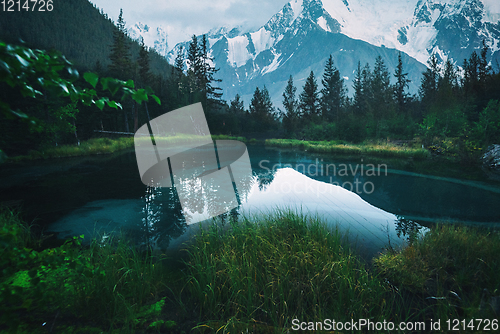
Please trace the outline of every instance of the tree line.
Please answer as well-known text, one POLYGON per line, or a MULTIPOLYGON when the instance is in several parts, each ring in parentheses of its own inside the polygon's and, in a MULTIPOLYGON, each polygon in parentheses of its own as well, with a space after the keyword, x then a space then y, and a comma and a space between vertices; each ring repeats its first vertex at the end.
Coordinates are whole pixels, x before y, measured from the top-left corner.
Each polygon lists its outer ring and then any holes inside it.
POLYGON ((422 75, 418 94, 412 95, 408 92, 409 81, 400 53, 395 71, 391 74, 380 55, 375 59, 373 67, 368 63, 363 66, 358 62, 352 86, 352 98, 348 94, 348 88, 340 72, 336 67, 332 55, 327 59, 320 85, 312 70, 299 94, 291 76, 282 95, 283 110, 272 105, 266 87, 256 88, 248 110, 244 110, 243 103, 238 95, 230 102, 229 113, 246 116, 247 130, 273 131, 281 131, 283 137, 312 140, 343 140, 353 142, 360 142, 367 139, 412 139, 418 136, 424 145, 438 151, 454 150, 453 154, 469 156, 495 142, 500 142, 500 72, 488 63, 489 47, 484 43, 479 53, 475 51, 459 67, 449 59, 440 65, 436 55, 431 55, 428 61, 428 68, 422 75), (248 129, 254 124, 259 124, 253 129, 248 129))
MULTIPOLYGON (((173 65, 155 62, 159 55, 144 45, 144 40, 137 43, 128 37, 121 11, 118 20, 106 34, 110 41, 106 60, 99 56, 94 63, 79 68, 90 69, 98 78, 111 77, 131 83, 144 95, 142 99, 127 93, 120 101, 122 109, 115 109, 105 104, 97 110, 92 106, 73 103, 47 92, 41 100, 25 100, 20 92, 3 85, 0 94, 1 101, 6 101, 19 110, 25 110, 42 124, 42 134, 26 131, 26 123, 14 121, 0 122, 0 145, 10 151, 19 153, 40 146, 74 142, 94 136, 96 130, 134 133, 141 124, 168 111, 197 102, 202 102, 212 133, 238 135, 283 137, 314 140, 340 140, 359 142, 368 139, 411 139, 418 136, 426 146, 439 148, 451 138, 465 152, 471 152, 499 140, 499 101, 500 74, 486 61, 491 50, 484 44, 479 53, 473 52, 460 68, 449 60, 440 65, 436 55, 430 57, 427 70, 423 73, 418 94, 412 95, 408 93, 409 80, 400 54, 395 72, 390 74, 381 56, 376 58, 373 65, 358 63, 352 87, 348 87, 332 56, 327 59, 323 73, 319 81, 312 70, 299 93, 291 75, 282 96, 282 106, 274 107, 266 87, 256 87, 247 110, 241 97, 237 95, 228 103, 222 99, 223 92, 218 86, 217 70, 210 55, 207 36, 193 36, 186 50, 180 49, 173 65), (148 103, 147 99, 154 91, 163 104, 148 103)), ((81 77, 74 84, 92 90, 110 101, 117 98, 108 87, 93 87, 81 77)))

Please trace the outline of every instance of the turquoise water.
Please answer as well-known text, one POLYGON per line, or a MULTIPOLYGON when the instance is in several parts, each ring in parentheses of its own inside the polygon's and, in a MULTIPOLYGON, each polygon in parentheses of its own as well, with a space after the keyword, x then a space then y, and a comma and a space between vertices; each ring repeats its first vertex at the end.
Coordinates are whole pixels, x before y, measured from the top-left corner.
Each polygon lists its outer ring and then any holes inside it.
MULTIPOLYGON (((254 177, 245 192, 240 194, 241 206, 227 214, 225 220, 238 216, 252 217, 281 209, 288 209, 318 217, 349 232, 358 247, 367 254, 374 254, 386 247, 389 242, 394 246, 404 241, 411 232, 438 221, 459 222, 497 226, 500 222, 500 188, 492 184, 411 173, 392 169, 382 162, 368 163, 362 159, 347 161, 340 158, 310 153, 270 149, 260 145, 247 145, 254 177)), ((3 165, 0 169, 0 202, 13 201, 21 203, 25 218, 38 224, 48 234, 53 233, 62 238, 74 235, 98 236, 105 238, 119 230, 126 232, 140 244, 148 244, 163 248, 176 248, 191 237, 197 230, 198 224, 187 226, 175 188, 154 188, 143 185, 139 177, 134 151, 127 151, 116 155, 61 159, 18 165, 3 165)))

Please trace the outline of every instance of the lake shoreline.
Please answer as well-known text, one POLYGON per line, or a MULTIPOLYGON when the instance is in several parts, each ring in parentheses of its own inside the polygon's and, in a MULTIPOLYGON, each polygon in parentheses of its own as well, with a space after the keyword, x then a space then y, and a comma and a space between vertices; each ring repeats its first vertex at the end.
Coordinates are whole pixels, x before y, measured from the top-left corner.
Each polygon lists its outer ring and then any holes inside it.
POLYGON ((222 326, 237 331, 248 329, 270 333, 282 333, 293 328, 293 319, 318 323, 328 318, 343 322, 356 321, 363 318, 398 323, 404 321, 424 324, 428 329, 430 319, 440 320, 443 327, 448 319, 494 318, 497 311, 489 303, 498 295, 497 276, 500 272, 500 263, 496 256, 500 250, 499 233, 492 230, 452 226, 439 226, 424 235, 414 234, 408 237, 409 243, 401 249, 392 249, 389 244, 386 251, 375 258, 372 266, 367 266, 348 245, 348 235, 327 227, 320 221, 309 216, 283 211, 277 212, 251 224, 247 221, 221 221, 199 231, 193 244, 187 248, 184 259, 166 259, 163 254, 130 248, 124 240, 93 241, 91 246, 82 247, 79 236, 56 248, 43 248, 41 240, 34 239, 16 212, 3 209, 0 216, 3 228, 2 240, 9 244, 0 261, 3 269, 10 267, 1 279, 2 299, 3 326, 40 333, 40 324, 56 312, 60 316, 49 325, 57 332, 101 331, 107 329, 134 332, 140 329, 170 331, 189 331, 195 327, 202 333, 211 332, 222 326), (5 293, 10 290, 18 292, 16 299, 5 300, 5 293), (49 287, 65 286, 58 295, 51 295, 49 287))

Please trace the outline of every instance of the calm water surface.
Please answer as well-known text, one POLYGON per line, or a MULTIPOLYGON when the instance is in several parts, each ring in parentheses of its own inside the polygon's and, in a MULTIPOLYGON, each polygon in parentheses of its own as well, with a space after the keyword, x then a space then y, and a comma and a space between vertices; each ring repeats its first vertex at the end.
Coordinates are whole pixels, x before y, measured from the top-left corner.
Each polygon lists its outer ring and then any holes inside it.
MULTIPOLYGON (((364 255, 371 256, 385 247, 390 239, 393 246, 407 238, 410 231, 438 221, 459 222, 496 226, 500 224, 500 187, 486 183, 424 175, 394 170, 382 163, 370 163, 359 158, 349 161, 338 157, 266 148, 261 145, 247 145, 253 172, 253 179, 245 193, 239 194, 243 204, 226 215, 226 220, 239 216, 255 217, 279 209, 288 209, 318 217, 349 232, 364 255)), ((197 231, 198 224, 187 226, 174 188, 153 188, 145 186, 140 180, 134 150, 111 155, 61 159, 29 163, 24 165, 1 165, 0 170, 0 202, 21 203, 25 218, 42 226, 47 233, 55 233, 60 237, 83 234, 90 237, 97 231, 104 236, 119 230, 127 232, 140 243, 154 243, 157 247, 175 249, 197 231)))

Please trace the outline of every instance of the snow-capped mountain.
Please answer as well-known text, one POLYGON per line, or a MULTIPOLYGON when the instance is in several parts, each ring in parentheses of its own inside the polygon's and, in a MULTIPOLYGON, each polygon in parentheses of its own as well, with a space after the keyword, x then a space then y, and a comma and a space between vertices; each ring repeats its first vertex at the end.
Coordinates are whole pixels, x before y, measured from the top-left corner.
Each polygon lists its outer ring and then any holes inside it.
MULTIPOLYGON (((222 28, 209 32, 210 51, 220 72, 225 99, 230 100, 238 92, 248 104, 255 87, 266 85, 276 106, 281 106, 281 96, 289 76, 293 75, 296 85, 300 90, 311 69, 320 79, 327 57, 332 54, 336 65, 346 80, 346 84, 352 93, 352 81, 358 62, 373 64, 376 57, 380 55, 384 60, 390 72, 394 73, 399 51, 403 51, 404 66, 411 80, 409 92, 416 93, 426 61, 435 52, 442 61, 449 57, 459 65, 475 50, 480 49, 483 38, 491 49, 492 60, 500 60, 500 1, 493 0, 323 0, 293 0, 288 3, 263 26, 256 31, 243 33, 235 29, 222 28)), ((167 56, 172 63, 181 44, 186 50, 188 42, 177 45, 167 56)))
POLYGON ((500 37, 500 0, 400 0, 396 1, 386 0, 374 0, 370 1, 356 0, 323 0, 323 4, 328 13, 341 25, 340 32, 352 38, 360 39, 377 46, 383 45, 403 51, 425 64, 431 54, 436 53, 441 59, 445 59, 449 56, 460 64, 475 49, 480 47, 483 38, 495 53, 499 50, 498 41, 500 37))
POLYGON ((153 29, 147 25, 140 22, 138 22, 132 26, 127 29, 128 34, 133 40, 138 40, 142 37, 146 46, 151 47, 155 49, 157 53, 165 57, 167 56, 168 52, 167 34, 165 30, 160 26, 155 29, 153 29))

